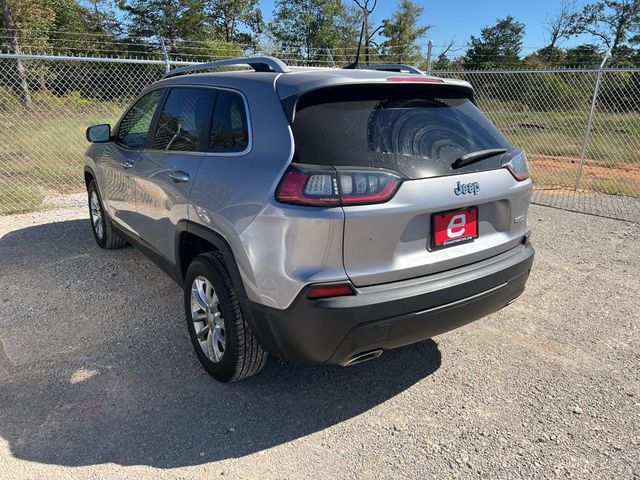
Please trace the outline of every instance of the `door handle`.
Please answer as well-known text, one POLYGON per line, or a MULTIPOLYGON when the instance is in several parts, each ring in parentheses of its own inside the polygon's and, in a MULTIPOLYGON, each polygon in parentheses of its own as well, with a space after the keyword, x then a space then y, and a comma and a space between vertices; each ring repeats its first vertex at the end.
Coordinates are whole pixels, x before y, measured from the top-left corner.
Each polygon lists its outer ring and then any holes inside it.
POLYGON ((126 169, 129 169, 133 167, 134 165, 132 161, 127 161, 129 160, 121 162, 121 166, 126 169))
POLYGON ((190 176, 188 173, 181 170, 175 170, 177 171, 173 171, 169 174, 169 178, 171 178, 174 182, 179 183, 189 182, 190 180, 190 176))

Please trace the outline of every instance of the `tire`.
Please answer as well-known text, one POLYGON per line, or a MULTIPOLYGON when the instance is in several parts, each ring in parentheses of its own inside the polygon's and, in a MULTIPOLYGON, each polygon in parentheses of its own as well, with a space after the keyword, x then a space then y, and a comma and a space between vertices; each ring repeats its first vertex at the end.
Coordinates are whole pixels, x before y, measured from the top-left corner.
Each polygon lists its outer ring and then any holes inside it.
POLYGON ((192 261, 186 273, 184 287, 184 304, 189 334, 197 356, 206 371, 217 380, 221 382, 234 382, 254 375, 263 368, 267 360, 268 355, 262 348, 244 320, 237 294, 221 254, 216 251, 199 255, 192 261))
POLYGON ((123 239, 115 232, 110 220, 107 216, 102 203, 101 198, 94 179, 89 184, 87 189, 88 195, 88 202, 91 227, 94 238, 99 247, 108 250, 121 248, 127 245, 127 242, 123 239))

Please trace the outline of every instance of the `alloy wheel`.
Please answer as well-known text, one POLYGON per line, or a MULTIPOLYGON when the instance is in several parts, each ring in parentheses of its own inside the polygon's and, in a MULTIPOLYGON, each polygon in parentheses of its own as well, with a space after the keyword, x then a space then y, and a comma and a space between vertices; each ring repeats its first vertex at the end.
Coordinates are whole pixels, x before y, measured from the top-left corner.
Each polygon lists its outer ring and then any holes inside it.
POLYGON ((226 335, 224 322, 220 308, 220 302, 213 286, 204 276, 197 276, 192 283, 191 294, 191 317, 194 324, 194 330, 200 347, 209 360, 215 363, 221 362, 226 348, 226 335))
POLYGON ((95 190, 91 192, 90 199, 90 211, 93 228, 96 235, 102 241, 104 233, 103 218, 103 214, 99 199, 95 190))

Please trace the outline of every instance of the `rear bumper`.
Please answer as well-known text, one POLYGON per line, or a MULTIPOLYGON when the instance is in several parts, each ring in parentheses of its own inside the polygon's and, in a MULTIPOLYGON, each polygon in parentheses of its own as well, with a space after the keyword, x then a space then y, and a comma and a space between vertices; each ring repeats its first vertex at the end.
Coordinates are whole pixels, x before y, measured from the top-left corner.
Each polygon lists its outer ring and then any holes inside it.
POLYGON ((503 308, 523 292, 534 259, 534 249, 529 245, 521 245, 493 258, 457 269, 412 280, 356 289, 357 295, 318 300, 307 300, 307 289, 302 291, 287 310, 279 310, 248 301, 246 307, 254 332, 265 349, 271 353, 287 360, 298 362, 346 364, 358 354, 379 349, 390 349, 420 341, 459 327, 503 308))

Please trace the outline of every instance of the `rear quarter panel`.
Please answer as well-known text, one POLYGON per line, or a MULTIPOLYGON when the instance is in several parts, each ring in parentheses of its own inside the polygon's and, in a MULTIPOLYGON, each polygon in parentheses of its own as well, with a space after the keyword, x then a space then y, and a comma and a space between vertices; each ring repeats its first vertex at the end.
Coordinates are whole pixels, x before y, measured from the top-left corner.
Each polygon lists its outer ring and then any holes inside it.
MULTIPOLYGON (((250 151, 243 155, 222 155, 208 154, 203 158, 193 184, 188 209, 189 220, 195 222, 220 234, 231 245, 248 296, 253 300, 259 300, 254 270, 247 254, 254 244, 245 245, 240 239, 240 234, 269 203, 274 191, 292 156, 293 142, 291 132, 279 98, 276 94, 273 81, 254 81, 250 79, 225 77, 208 78, 207 85, 220 87, 238 91, 244 95, 248 105, 252 142, 250 151)), ((253 238, 252 242, 267 241, 260 238, 253 238)))

